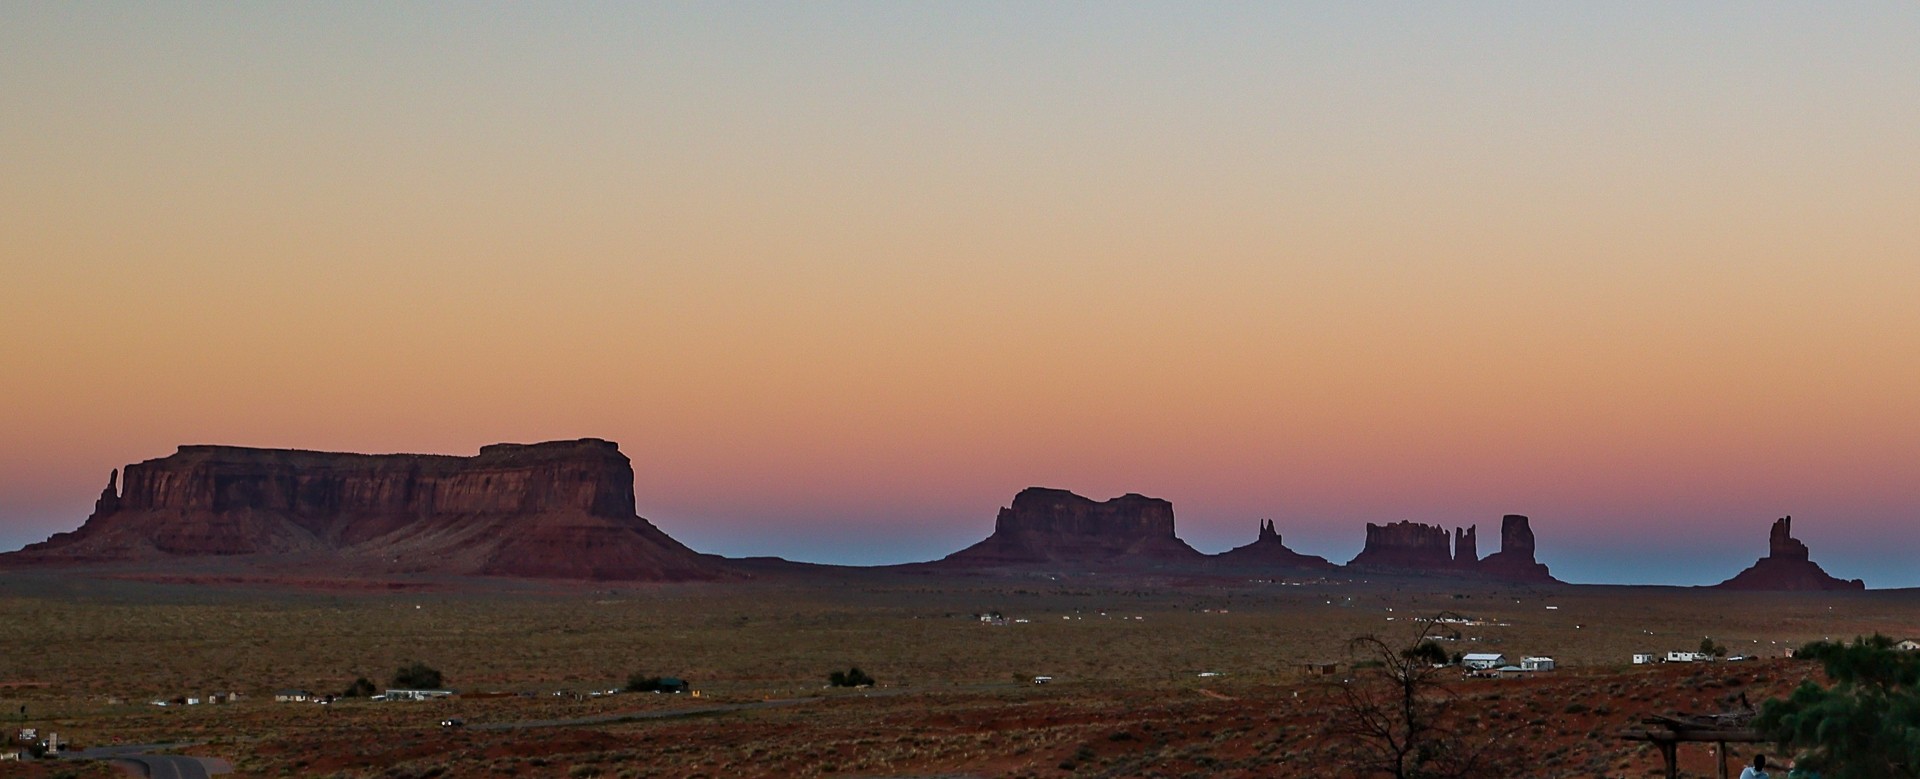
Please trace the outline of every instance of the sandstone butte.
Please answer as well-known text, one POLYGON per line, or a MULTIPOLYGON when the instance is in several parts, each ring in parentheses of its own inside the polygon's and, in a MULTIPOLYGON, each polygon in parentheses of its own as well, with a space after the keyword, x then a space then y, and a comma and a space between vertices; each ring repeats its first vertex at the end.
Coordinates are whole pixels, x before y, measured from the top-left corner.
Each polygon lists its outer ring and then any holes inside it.
POLYGON ((1770 528, 1768 555, 1733 577, 1712 587, 1719 589, 1793 591, 1828 590, 1865 590, 1862 579, 1844 580, 1827 574, 1821 566, 1811 561, 1808 546, 1791 536, 1791 516, 1777 519, 1770 528))
POLYGON ((694 553, 636 514, 632 464, 615 443, 591 438, 533 444, 495 444, 470 457, 409 454, 375 455, 200 445, 180 447, 174 455, 126 466, 123 486, 111 474, 92 514, 80 528, 4 556, 9 562, 162 563, 192 557, 244 557, 269 564, 298 562, 381 572, 607 580, 681 581, 730 577, 720 558, 694 553))
POLYGON ((1501 550, 1482 559, 1477 555, 1477 527, 1456 528, 1449 544, 1449 535, 1443 527, 1405 521, 1382 525, 1368 523, 1365 544, 1362 550, 1347 566, 1357 570, 1385 573, 1458 573, 1520 583, 1557 583, 1546 566, 1535 559, 1535 540, 1527 516, 1511 514, 1502 517, 1501 550))
POLYGON ((935 565, 1006 565, 1059 563, 1093 564, 1114 563, 1199 563, 1207 557, 1175 536, 1172 503, 1131 493, 1105 501, 1095 501, 1065 490, 1031 487, 1018 492, 1010 506, 1000 509, 993 532, 988 538, 937 561, 935 565))
POLYGON ((1307 572, 1317 571, 1330 572, 1339 567, 1322 557, 1299 553, 1286 546, 1271 520, 1262 520, 1254 542, 1222 552, 1214 557, 1223 566, 1256 569, 1277 569, 1307 572))
MULTIPOLYGON (((174 563, 193 558, 236 558, 274 565, 323 566, 349 572, 420 573, 593 580, 670 581, 729 579, 750 575, 723 558, 693 552, 636 514, 632 464, 613 442, 591 439, 486 446, 474 457, 412 454, 375 455, 203 445, 183 446, 171 456, 136 463, 111 474, 92 514, 80 528, 0 557, 3 563, 174 563)), ((1064 565, 1203 571, 1333 572, 1343 567, 1287 548, 1271 520, 1262 522, 1254 542, 1210 557, 1177 537, 1172 503, 1134 493, 1099 502, 1064 490, 1034 487, 1023 490, 997 515, 993 533, 984 540, 925 566, 941 567, 1064 565)), ((1355 572, 1407 575, 1463 575, 1520 583, 1558 583, 1537 559, 1528 517, 1508 514, 1502 518, 1500 551, 1480 559, 1475 527, 1446 529, 1408 521, 1366 526, 1365 547, 1344 569, 1355 572)), ((1769 555, 1717 588, 1775 590, 1865 589, 1863 582, 1831 577, 1810 559, 1806 546, 1791 537, 1789 517, 1772 526, 1769 555)))
MULTIPOLYGON (((990 537, 931 564, 936 567, 1075 565, 1166 570, 1214 570, 1328 573, 1342 568, 1322 558, 1301 554, 1286 547, 1272 521, 1262 521, 1255 542, 1212 556, 1198 552, 1176 536, 1172 503, 1132 493, 1105 501, 1096 501, 1064 490, 1034 487, 1018 492, 1011 505, 1000 510, 990 537)), ((1509 515, 1503 519, 1503 550, 1483 560, 1477 557, 1474 528, 1456 530, 1454 545, 1442 527, 1407 522, 1368 526, 1366 548, 1347 566, 1352 571, 1409 575, 1464 575, 1524 583, 1556 583, 1544 565, 1534 561, 1534 538, 1525 516, 1509 515)))

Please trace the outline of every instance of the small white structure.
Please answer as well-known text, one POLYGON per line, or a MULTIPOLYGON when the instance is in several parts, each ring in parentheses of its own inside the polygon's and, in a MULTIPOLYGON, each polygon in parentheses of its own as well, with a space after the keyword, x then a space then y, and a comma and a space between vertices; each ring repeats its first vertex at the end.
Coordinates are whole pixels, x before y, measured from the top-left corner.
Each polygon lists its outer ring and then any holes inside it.
POLYGON ((1654 662, 1654 655, 1650 653, 1637 653, 1632 656, 1632 664, 1648 664, 1654 662))
POLYGON ((1037 685, 1052 683, 1053 677, 1044 675, 1033 677, 1033 683, 1037 685))
POLYGON ((1671 651, 1666 654, 1665 662, 1703 662, 1709 659, 1710 656, 1703 653, 1682 651, 1671 651))
POLYGON ((1469 669, 1485 670, 1498 668, 1509 663, 1504 655, 1499 653, 1471 653, 1463 655, 1462 664, 1469 669))
POLYGON ((1535 656, 1531 657, 1523 657, 1520 664, 1521 670, 1530 672, 1551 671, 1555 669, 1555 662, 1553 658, 1542 656, 1535 656))
POLYGON ((309 691, 301 690, 281 690, 274 693, 274 701, 283 703, 288 702, 306 702, 312 700, 313 696, 309 691))
POLYGON ((1901 651, 1920 651, 1920 639, 1910 639, 1912 638, 1901 641, 1894 646, 1901 651))
POLYGON ((452 696, 454 691, 437 689, 432 690, 424 689, 387 689, 384 694, 383 701, 397 701, 401 700, 414 701, 421 701, 452 696))

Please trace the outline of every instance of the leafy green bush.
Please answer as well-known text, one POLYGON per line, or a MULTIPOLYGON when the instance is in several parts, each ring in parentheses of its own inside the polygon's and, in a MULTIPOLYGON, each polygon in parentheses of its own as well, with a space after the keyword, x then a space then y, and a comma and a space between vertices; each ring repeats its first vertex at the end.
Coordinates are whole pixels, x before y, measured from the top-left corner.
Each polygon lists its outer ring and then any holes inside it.
POLYGON ((1899 651, 1891 638, 1877 634, 1867 638, 1855 638, 1850 644, 1817 641, 1798 650, 1796 657, 1820 662, 1834 686, 1823 688, 1811 681, 1804 682, 1786 699, 1767 700, 1755 725, 1765 735, 1787 750, 1801 753, 1795 768, 1814 770, 1827 779, 1913 779, 1920 776, 1920 653, 1899 651))

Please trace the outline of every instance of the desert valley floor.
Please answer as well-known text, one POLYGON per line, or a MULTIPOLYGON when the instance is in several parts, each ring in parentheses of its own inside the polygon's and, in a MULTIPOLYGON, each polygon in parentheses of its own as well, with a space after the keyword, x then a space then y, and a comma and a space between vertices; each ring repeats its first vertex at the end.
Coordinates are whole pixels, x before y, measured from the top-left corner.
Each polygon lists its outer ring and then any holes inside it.
MULTIPOLYGON (((1349 674, 1348 639, 1366 634, 1407 642, 1420 619, 1450 612, 1469 619, 1449 648, 1556 658, 1558 670, 1502 680, 1449 677, 1447 712, 1509 762, 1502 776, 1643 777, 1659 773, 1657 752, 1613 736, 1649 714, 1718 712, 1783 693, 1817 671, 1783 654, 1806 641, 1867 633, 1920 634, 1920 592, 1747 593, 1678 588, 1502 585, 1449 579, 1255 579, 1039 574, 960 575, 845 569, 729 583, 625 585, 399 577, 380 582, 253 578, 210 571, 174 577, 97 568, 0 571, 0 713, 81 747, 162 743, 229 762, 238 776, 895 777, 1337 776, 1332 748, 1337 678, 1306 678, 1306 664, 1337 663, 1349 674), (361 675, 382 686, 400 665, 419 660, 441 670, 458 697, 422 702, 275 703, 275 690, 338 692, 361 675), (1632 654, 1696 649, 1704 636, 1753 661, 1634 665, 1632 654), (602 694, 636 674, 685 678, 697 694, 602 694), (872 688, 827 689, 826 675, 856 665, 878 681, 872 688), (216 705, 153 705, 232 692, 240 699, 216 705)), ((110 775, 107 763, 0 763, 6 776, 110 775)), ((1683 770, 1711 776, 1711 746, 1681 748, 1683 770)))

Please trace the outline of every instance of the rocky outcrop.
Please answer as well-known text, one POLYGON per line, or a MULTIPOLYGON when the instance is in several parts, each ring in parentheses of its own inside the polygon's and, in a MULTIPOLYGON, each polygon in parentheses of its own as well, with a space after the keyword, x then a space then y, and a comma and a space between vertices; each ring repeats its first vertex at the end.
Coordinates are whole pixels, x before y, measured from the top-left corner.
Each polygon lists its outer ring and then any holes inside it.
POLYGON ((1402 521, 1385 525, 1367 524, 1365 544, 1362 551, 1347 565, 1363 569, 1410 571, 1445 571, 1453 568, 1453 557, 1447 531, 1441 526, 1402 521))
POLYGON ((1535 560, 1535 539, 1527 516, 1510 514, 1503 516, 1501 530, 1501 549, 1480 561, 1474 570, 1490 577, 1510 581, 1548 583, 1557 581, 1551 575, 1547 566, 1535 560))
POLYGON ((1167 501, 1130 493, 1100 503, 1064 490, 1033 487, 1018 492, 1010 506, 1000 509, 992 535, 982 541, 944 558, 938 563, 965 565, 1077 564, 1199 562, 1205 557, 1175 536, 1173 506, 1167 501))
POLYGON ((1454 567, 1466 570, 1471 570, 1477 567, 1480 559, 1477 552, 1477 526, 1469 526, 1465 528, 1456 527, 1454 531, 1454 546, 1453 559, 1454 567))
POLYGON ((242 555, 335 562, 390 571, 619 580, 707 580, 726 575, 716 559, 690 551, 636 514, 631 463, 614 443, 597 439, 486 446, 474 457, 411 454, 373 455, 217 446, 181 446, 174 455, 127 466, 118 492, 115 471, 85 525, 9 555, 17 561, 105 562, 242 555))
POLYGON ((1858 579, 1844 580, 1827 574, 1821 566, 1811 561, 1808 547, 1791 535, 1791 516, 1779 518, 1769 530, 1769 554, 1732 578, 1713 587, 1721 589, 1740 590, 1797 591, 1830 590, 1865 590, 1864 582, 1858 579))
POLYGON ((1215 555, 1214 560, 1223 566, 1248 569, 1279 569, 1301 571, 1333 571, 1338 567, 1322 557, 1307 555, 1294 551, 1286 546, 1271 520, 1263 520, 1260 524, 1258 534, 1254 542, 1215 555))
POLYGON ((1348 565, 1358 570, 1389 573, 1458 573, 1516 582, 1555 583, 1546 566, 1534 560, 1534 538, 1526 516, 1507 515, 1502 519, 1501 550, 1482 558, 1477 555, 1477 526, 1454 529, 1451 539, 1444 527, 1404 521, 1385 525, 1368 524, 1365 547, 1348 565))

